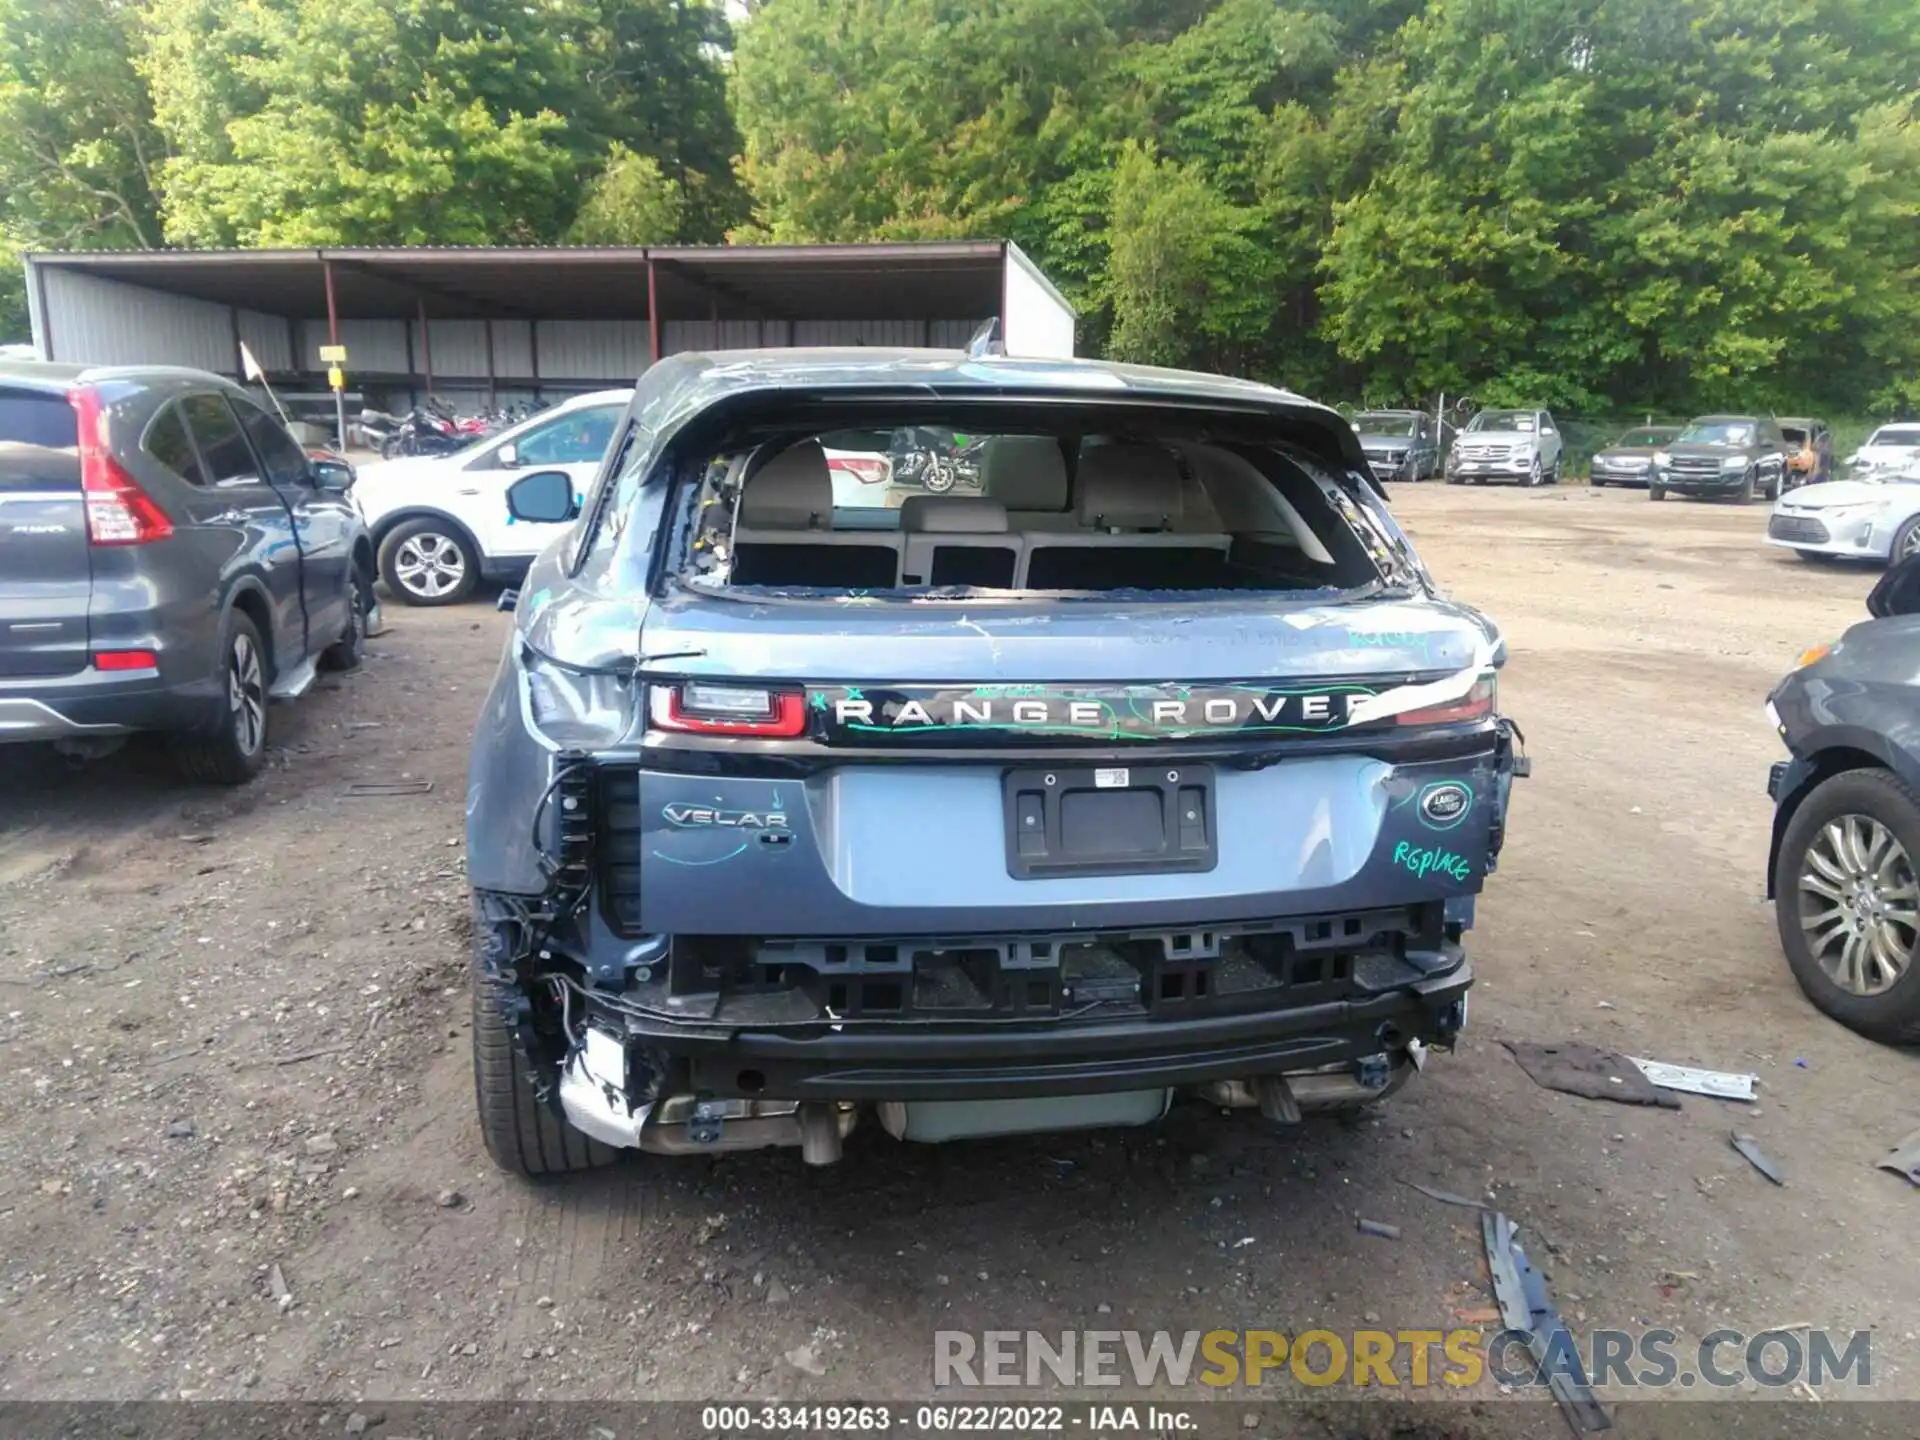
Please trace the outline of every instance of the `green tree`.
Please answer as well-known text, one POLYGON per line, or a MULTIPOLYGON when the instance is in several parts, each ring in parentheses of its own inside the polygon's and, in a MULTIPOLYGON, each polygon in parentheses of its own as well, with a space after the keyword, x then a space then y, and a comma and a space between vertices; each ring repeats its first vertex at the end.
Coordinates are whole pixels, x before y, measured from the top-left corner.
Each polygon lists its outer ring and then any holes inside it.
POLYGON ((639 155, 616 142, 601 173, 591 183, 567 238, 576 244, 659 244, 672 242, 680 232, 686 200, 679 186, 662 172, 659 162, 649 156, 639 155))
POLYGON ((122 0, 0 0, 0 193, 4 193, 4 231, 18 243, 63 249, 99 246, 145 247, 160 241, 152 172, 163 153, 146 90, 132 63, 135 16, 122 0))
POLYGON ((1271 323, 1270 266, 1258 238, 1262 224, 1258 211, 1233 205, 1193 167, 1158 159, 1150 149, 1129 141, 1114 175, 1110 236, 1111 353, 1121 359, 1164 365, 1237 369, 1238 352, 1259 341, 1271 323))
POLYGON ((144 62, 159 125, 175 148, 162 179, 168 238, 194 244, 551 242, 566 232, 585 193, 580 176, 605 165, 615 144, 652 159, 681 195, 698 201, 682 208, 705 234, 716 234, 741 207, 726 165, 732 149, 714 47, 727 37, 724 19, 702 0, 257 0, 147 0, 148 47, 144 62))
POLYGON ((1051 118, 1106 64, 1113 46, 1104 0, 772 0, 741 30, 732 93, 745 147, 742 172, 753 194, 759 226, 767 237, 782 241, 896 239, 1023 234, 1023 216, 1042 186, 1059 176, 1049 151, 1061 137, 1051 118))
POLYGON ((29 325, 19 251, 34 249, 143 248, 159 243, 160 227, 152 174, 165 151, 153 123, 147 91, 133 64, 136 36, 133 9, 121 0, 0 0, 0 340, 27 339, 29 325))

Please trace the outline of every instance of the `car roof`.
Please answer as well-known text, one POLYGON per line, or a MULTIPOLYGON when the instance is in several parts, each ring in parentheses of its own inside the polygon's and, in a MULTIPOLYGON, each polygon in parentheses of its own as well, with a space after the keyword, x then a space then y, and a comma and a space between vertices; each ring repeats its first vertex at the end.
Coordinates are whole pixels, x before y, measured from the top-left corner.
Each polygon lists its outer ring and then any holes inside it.
POLYGON ((937 388, 945 393, 1084 392, 1088 398, 1119 394, 1200 400, 1252 401, 1329 413, 1325 407, 1290 392, 1261 382, 1209 374, 1075 358, 1049 359, 996 356, 974 357, 960 351, 871 347, 796 348, 682 353, 664 359, 646 373, 645 387, 657 394, 663 385, 698 391, 701 403, 743 391, 808 389, 849 390, 937 388))
POLYGON ((1776 423, 1782 426, 1792 426, 1804 428, 1818 427, 1825 425, 1824 421, 1815 418, 1805 417, 1778 417, 1776 423))
POLYGON ((1426 412, 1418 410, 1401 408, 1370 408, 1355 412, 1360 416, 1423 416, 1426 412))
POLYGON ((681 353, 661 360, 646 372, 637 387, 634 418, 663 442, 699 415, 729 400, 757 393, 833 400, 892 399, 982 401, 1164 402, 1245 412, 1304 422, 1323 432, 1335 446, 1349 447, 1355 466, 1365 461, 1349 422, 1329 407, 1274 385, 1233 377, 1085 359, 975 356, 963 351, 883 347, 797 348, 681 353))
POLYGON ((235 386, 231 379, 197 368, 163 365, 103 366, 23 359, 19 360, 0 360, 0 382, 10 386, 64 391, 76 385, 115 382, 137 384, 165 384, 171 388, 185 384, 235 386))
POLYGON ((631 401, 634 391, 632 386, 620 388, 601 390, 572 396, 549 407, 537 415, 549 416, 577 409, 609 404, 625 405, 631 401))
POLYGON ((1688 424, 1692 425, 1722 423, 1761 423, 1762 417, 1749 414, 1714 414, 1694 417, 1688 424))

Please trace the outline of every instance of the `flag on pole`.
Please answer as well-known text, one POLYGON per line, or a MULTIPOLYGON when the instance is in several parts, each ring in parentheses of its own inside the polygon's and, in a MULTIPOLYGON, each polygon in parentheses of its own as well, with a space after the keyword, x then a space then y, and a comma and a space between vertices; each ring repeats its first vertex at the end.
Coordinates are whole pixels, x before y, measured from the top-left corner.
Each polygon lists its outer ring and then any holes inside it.
POLYGON ((291 423, 291 418, 267 381, 266 374, 247 344, 243 341, 238 345, 244 377, 247 381, 258 383, 266 393, 284 423, 291 423))

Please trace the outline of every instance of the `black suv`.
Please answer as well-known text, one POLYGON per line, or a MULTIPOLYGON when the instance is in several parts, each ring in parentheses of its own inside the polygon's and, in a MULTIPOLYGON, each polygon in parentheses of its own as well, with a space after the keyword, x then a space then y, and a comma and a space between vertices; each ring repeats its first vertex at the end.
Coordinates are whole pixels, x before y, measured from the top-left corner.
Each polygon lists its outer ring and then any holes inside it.
POLYGON ((138 730, 168 732, 189 777, 238 784, 258 773, 265 752, 269 699, 292 698, 311 685, 317 666, 357 666, 373 602, 373 550, 350 493, 354 472, 340 460, 313 460, 247 392, 211 373, 166 367, 109 368, 17 362, 0 367, 0 742, 50 742, 72 757, 103 755, 138 730))
POLYGON ((1784 485, 1789 447, 1778 423, 1769 417, 1715 415, 1696 418, 1669 444, 1654 454, 1649 477, 1649 499, 1663 501, 1669 492, 1694 497, 1724 497, 1749 502, 1758 492, 1770 500, 1777 499, 1784 485))

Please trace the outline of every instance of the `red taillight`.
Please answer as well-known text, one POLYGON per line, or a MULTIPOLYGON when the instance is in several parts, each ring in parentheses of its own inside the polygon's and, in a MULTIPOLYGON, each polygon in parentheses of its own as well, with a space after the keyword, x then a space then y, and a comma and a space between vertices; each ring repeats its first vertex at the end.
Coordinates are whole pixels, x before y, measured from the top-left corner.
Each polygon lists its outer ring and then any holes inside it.
POLYGON ((93 668, 102 671, 130 671, 158 668, 157 654, 146 650, 125 650, 121 651, 96 651, 91 656, 93 668))
POLYGON ((1402 712, 1394 717, 1396 724, 1403 726, 1427 726, 1464 723, 1485 719, 1493 713, 1496 693, 1495 681, 1490 675, 1478 680, 1470 691, 1458 700, 1427 708, 1402 712))
POLYGON ((762 688, 688 682, 683 685, 654 688, 650 704, 650 719, 655 730, 771 738, 800 737, 806 730, 805 701, 801 693, 773 691, 762 688))
POLYGON ((888 479, 889 465, 885 460, 876 458, 846 457, 834 457, 829 459, 829 469, 843 471, 851 475, 861 484, 882 484, 888 479))
POLYGON ((106 437, 106 414, 97 391, 85 387, 70 392, 68 398, 76 413, 82 486, 89 539, 94 546, 122 546, 148 543, 171 535, 174 528, 167 516, 114 457, 106 437))

